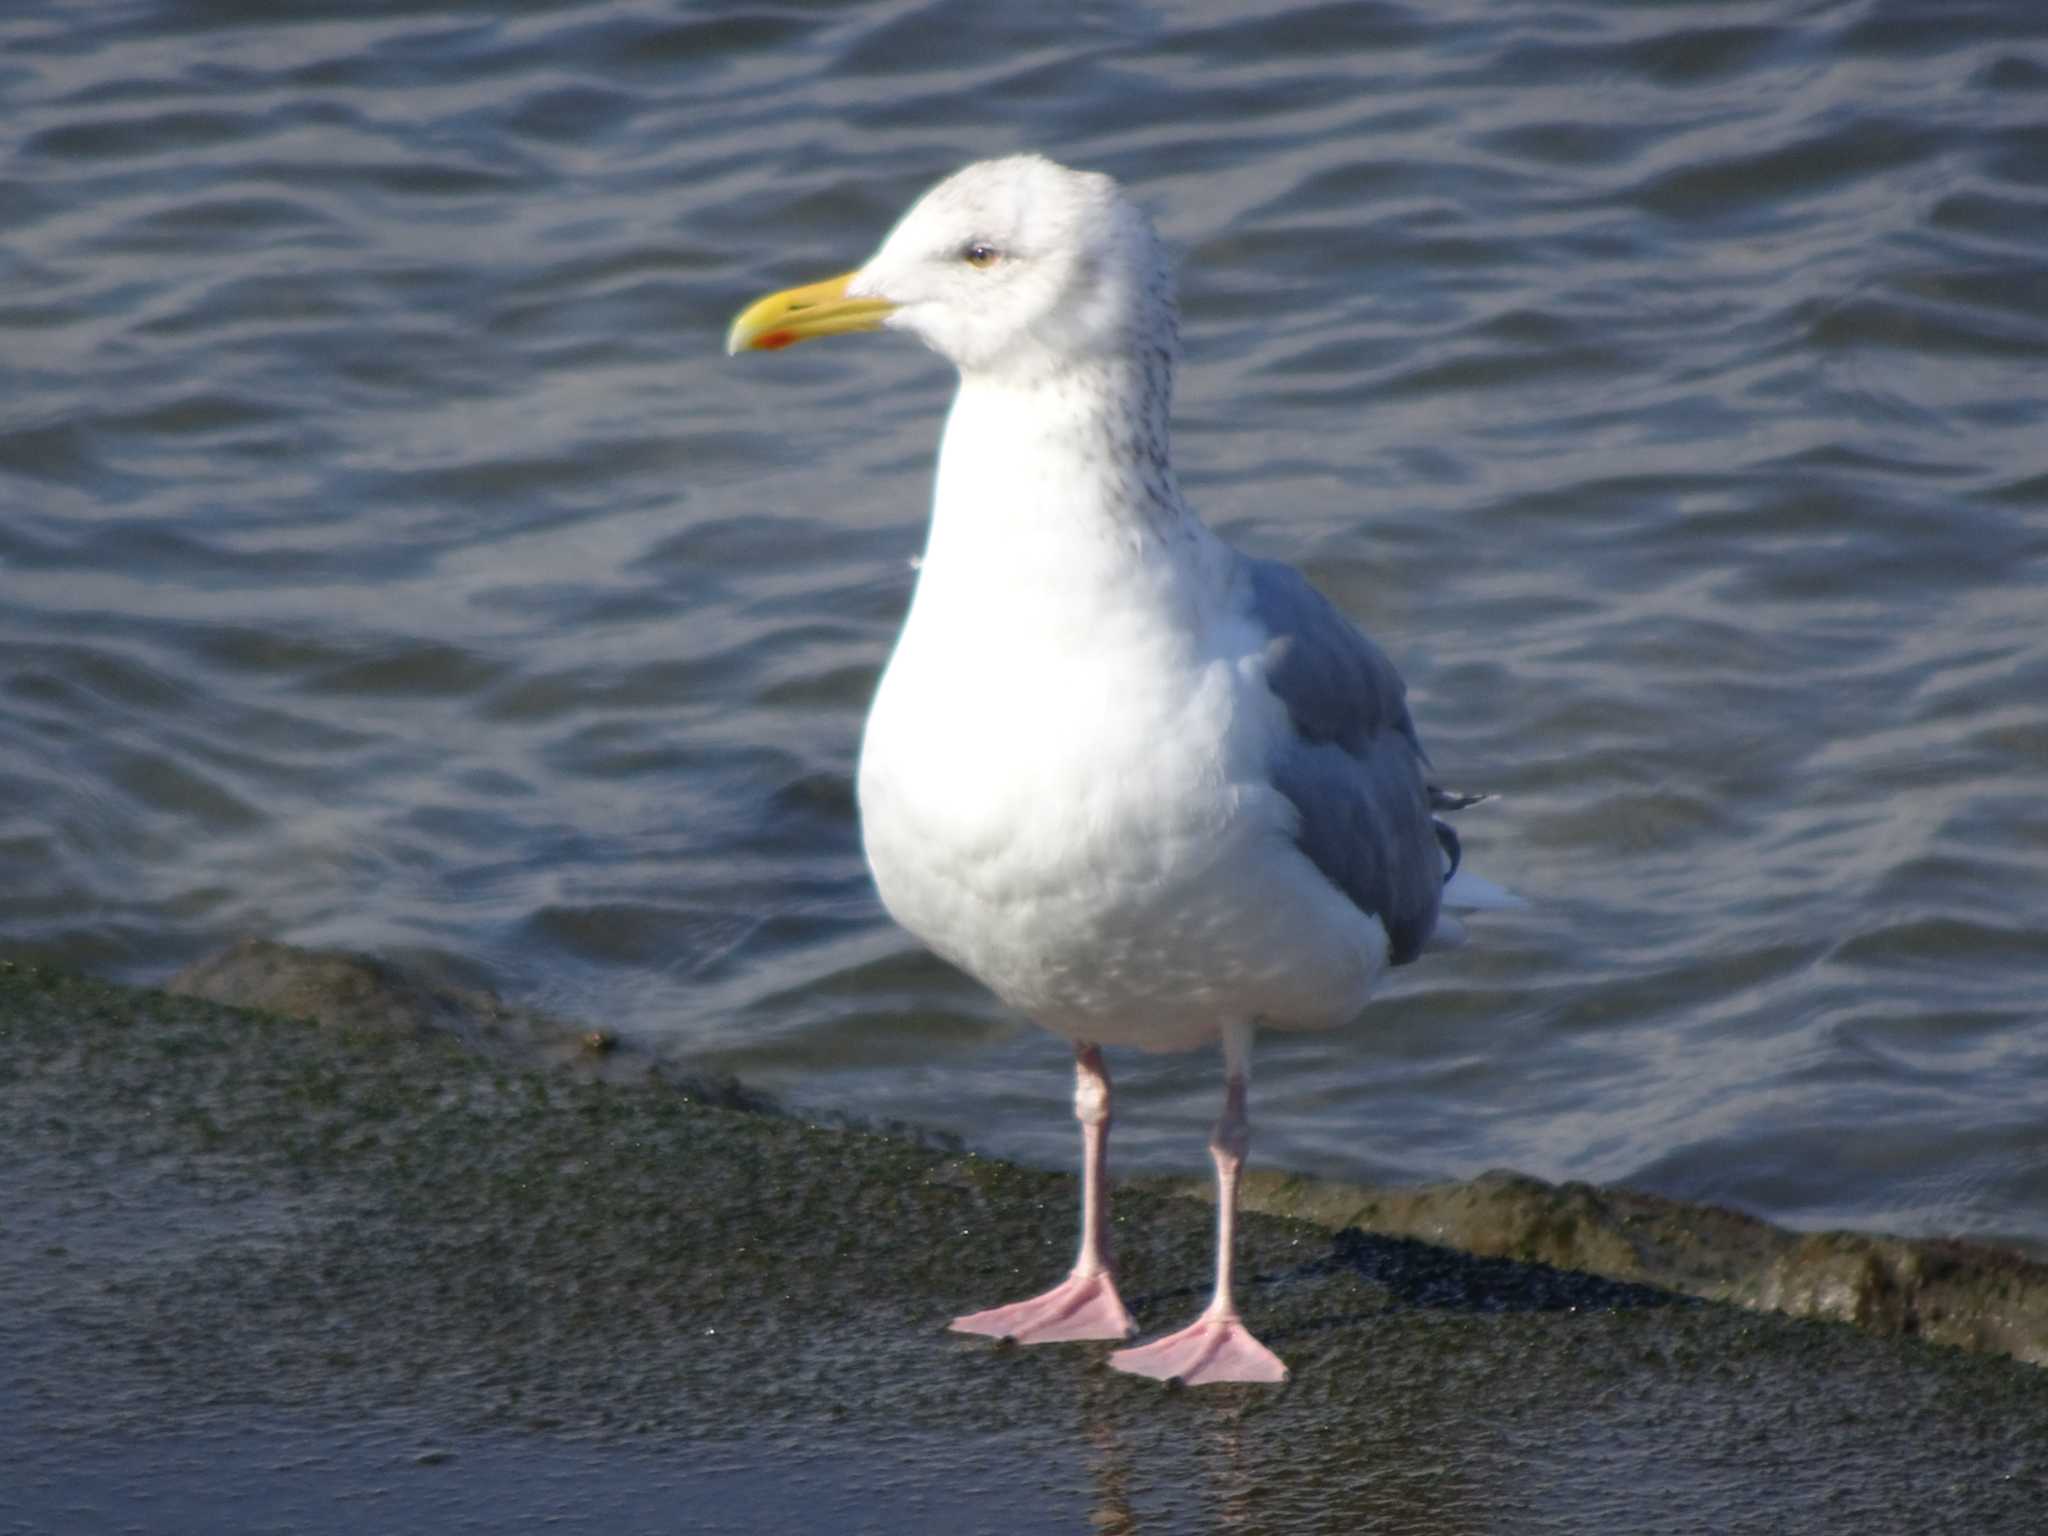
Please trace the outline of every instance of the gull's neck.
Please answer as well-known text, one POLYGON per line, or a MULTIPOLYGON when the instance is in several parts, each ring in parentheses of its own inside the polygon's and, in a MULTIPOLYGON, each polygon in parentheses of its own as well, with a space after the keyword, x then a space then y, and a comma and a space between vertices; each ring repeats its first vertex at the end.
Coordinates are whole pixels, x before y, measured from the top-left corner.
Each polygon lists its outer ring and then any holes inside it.
POLYGON ((1079 577, 1096 560, 1142 559, 1195 537, 1195 520, 1181 499, 1169 459, 1170 356, 1163 348, 1140 359, 1096 360, 1021 380, 999 374, 964 374, 940 446, 927 567, 990 559, 1008 563, 1018 575, 1047 562, 1079 577))
POLYGON ((1157 659, 1197 644, 1214 611, 1221 547, 1182 502, 1168 459, 1169 370, 1163 356, 1149 367, 1137 362, 1069 370, 1028 382, 964 375, 942 439, 929 537, 905 631, 890 669, 965 676, 967 690, 1029 687, 1033 678, 1064 677, 1066 661, 1091 674, 1110 656, 1142 653, 1157 659))

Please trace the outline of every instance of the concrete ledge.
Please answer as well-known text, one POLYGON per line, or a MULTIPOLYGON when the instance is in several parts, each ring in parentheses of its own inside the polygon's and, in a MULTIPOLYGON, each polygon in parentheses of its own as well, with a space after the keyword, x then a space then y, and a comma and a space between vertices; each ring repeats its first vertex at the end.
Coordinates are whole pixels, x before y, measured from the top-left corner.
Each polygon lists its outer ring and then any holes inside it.
MULTIPOLYGON (((2048 1504, 2048 1373, 2003 1357, 1701 1301, 1657 1285, 1363 1230, 1358 1222, 1452 1223, 1451 1205, 1369 1212, 1373 1197, 1302 1185, 1302 1216, 1249 1214, 1241 1234, 1245 1310, 1296 1374, 1285 1387, 1172 1391, 1107 1370, 1105 1345, 1008 1348, 943 1333, 950 1315, 1042 1287, 1071 1259, 1074 1180, 874 1133, 806 1125, 718 1084, 673 1083, 623 1049, 578 1054, 549 1026, 504 1027, 480 1049, 380 988, 406 986, 396 967, 311 958, 302 976, 340 974, 352 1003, 324 1025, 296 1017, 0 963, 0 1451, 12 1514, 26 1529, 502 1529, 754 1531, 1384 1530, 2024 1531, 2048 1504), (516 1042, 526 1027, 549 1037, 534 1066, 516 1042)), ((1185 1322, 1204 1299, 1213 1220, 1202 1204, 1142 1183, 1123 1192, 1116 1232, 1126 1300, 1147 1333, 1185 1322)), ((1495 1247, 1619 1258, 1652 1226, 1598 1213, 1611 1195, 1482 1180, 1465 1189, 1475 1239, 1490 1209, 1495 1247)), ((1847 1281, 1817 1263, 1809 1290, 1823 1311, 1871 1289, 1846 1247, 1847 1281)), ((276 986, 299 962, 272 950, 261 962, 276 986)), ((1778 1240, 1737 1223, 1760 1252, 1778 1240)))

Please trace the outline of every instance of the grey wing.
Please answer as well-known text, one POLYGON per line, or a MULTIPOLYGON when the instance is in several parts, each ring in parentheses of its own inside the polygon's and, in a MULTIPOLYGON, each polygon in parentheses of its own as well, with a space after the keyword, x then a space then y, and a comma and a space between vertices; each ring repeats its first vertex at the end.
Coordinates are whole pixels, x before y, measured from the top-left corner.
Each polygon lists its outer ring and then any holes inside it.
POLYGON ((1455 866, 1456 838, 1430 814, 1440 801, 1428 778, 1428 761, 1407 709, 1403 682, 1384 654, 1294 569, 1276 562, 1245 560, 1252 615, 1268 634, 1266 682, 1286 708, 1294 731, 1276 749, 1269 767, 1276 786, 1299 813, 1296 843, 1328 880, 1386 927, 1393 964, 1413 960, 1436 927, 1447 859, 1455 866))

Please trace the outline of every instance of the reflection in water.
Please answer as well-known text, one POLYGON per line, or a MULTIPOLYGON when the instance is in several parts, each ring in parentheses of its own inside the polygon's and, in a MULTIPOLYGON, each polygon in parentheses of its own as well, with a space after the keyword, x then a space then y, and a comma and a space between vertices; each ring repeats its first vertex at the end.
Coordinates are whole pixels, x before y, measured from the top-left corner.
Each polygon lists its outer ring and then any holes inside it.
MULTIPOLYGON (((1300 1372, 1285 1388, 1228 1386, 1159 1389, 1124 1379, 1074 1346, 1072 1451, 1085 1460, 1092 1528, 1105 1532, 1204 1530, 1395 1530, 1435 1536, 1498 1528, 1504 1514, 1529 1508, 1529 1446, 1577 1414, 1591 1433, 1609 1432, 1605 1352, 1663 1351, 1665 1334, 1644 1334, 1637 1346, 1613 1335, 1615 1321, 1668 1311, 1699 1316, 1703 1302, 1657 1288, 1350 1230, 1332 1234, 1328 1253, 1296 1263, 1263 1264, 1255 1279, 1265 1302, 1287 1318, 1272 1334, 1299 1356, 1300 1372), (1519 1317, 1569 1321, 1531 1332, 1484 1322, 1519 1317)), ((1595 1465, 1656 1451, 1626 1434, 1588 1451, 1595 1465)), ((1591 1487, 1572 1494, 1604 1508, 1623 1496, 1618 1489, 1591 1487)), ((1160 1294, 1146 1294, 1135 1305, 1149 1315, 1167 1306, 1160 1294)))
POLYGON ((1082 1400, 1083 1432, 1090 1448, 1089 1465, 1094 1487, 1094 1502, 1089 1517, 1091 1527, 1103 1536, 1134 1536, 1141 1528, 1131 1506, 1131 1468, 1111 1418, 1088 1414, 1089 1397, 1085 1394, 1082 1400))
POLYGON ((1132 1405, 1084 1389, 1079 1427, 1092 1490, 1089 1525, 1104 1536, 1136 1536, 1147 1531, 1398 1530, 1425 1536, 1457 1536, 1496 1524, 1485 1512, 1490 1502, 1439 1445, 1406 1431, 1398 1414, 1384 1433, 1356 1441, 1309 1430, 1247 1397, 1248 1386, 1183 1391, 1139 1409, 1143 1417, 1167 1419, 1157 1432, 1176 1441, 1170 1465, 1142 1465, 1141 1458, 1160 1447, 1135 1448, 1116 1427, 1131 1421, 1132 1405), (1305 1436, 1323 1440, 1322 1463, 1308 1468, 1274 1444, 1276 1434, 1298 1442, 1305 1436))
POLYGON ((1230 1405, 1204 1427, 1202 1438, 1206 1462, 1214 1469, 1210 1483, 1209 1500, 1217 1530, 1255 1530, 1254 1469, 1247 1465, 1242 1406, 1230 1405))

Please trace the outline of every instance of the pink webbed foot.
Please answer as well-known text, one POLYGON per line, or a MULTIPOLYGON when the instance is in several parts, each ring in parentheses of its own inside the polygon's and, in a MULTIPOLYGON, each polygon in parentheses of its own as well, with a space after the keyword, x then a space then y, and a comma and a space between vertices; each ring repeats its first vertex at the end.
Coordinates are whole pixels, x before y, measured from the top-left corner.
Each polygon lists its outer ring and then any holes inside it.
POLYGON ((1205 1315, 1189 1327, 1148 1344, 1113 1352, 1109 1363, 1118 1370, 1162 1380, 1178 1380, 1189 1386, 1228 1382, 1281 1383, 1290 1375, 1284 1363, 1251 1334, 1237 1317, 1205 1315))
POLYGON ((1128 1338, 1136 1329, 1118 1294, 1113 1278, 1101 1270, 1088 1275, 1076 1271, 1058 1286, 1037 1297, 955 1318, 949 1326, 950 1331, 1012 1339, 1021 1344, 1128 1338))

